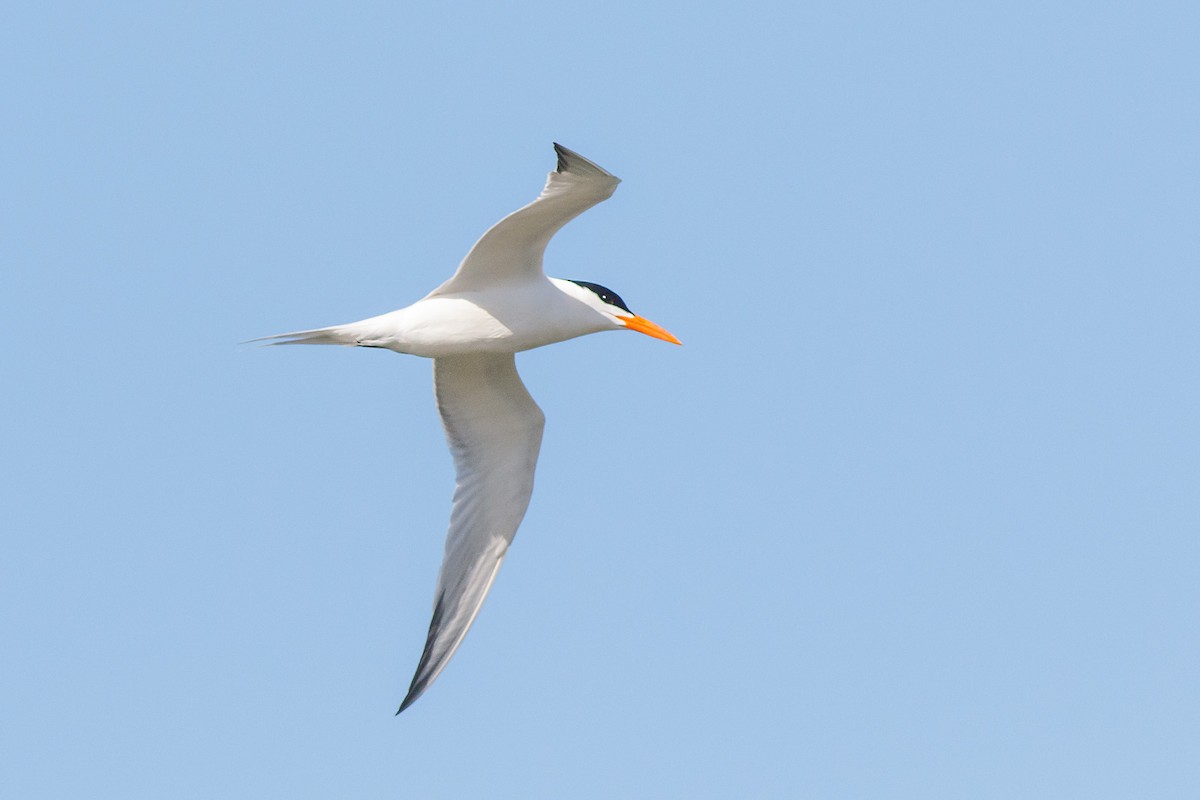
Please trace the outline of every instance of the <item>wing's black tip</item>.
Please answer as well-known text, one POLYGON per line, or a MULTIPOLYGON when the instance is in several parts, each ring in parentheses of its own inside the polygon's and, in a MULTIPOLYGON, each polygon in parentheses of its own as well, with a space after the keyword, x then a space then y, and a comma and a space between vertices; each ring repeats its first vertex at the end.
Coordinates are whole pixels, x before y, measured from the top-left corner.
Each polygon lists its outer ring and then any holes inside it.
MULTIPOLYGON (((408 692, 399 707, 395 715, 397 716, 403 712, 413 704, 425 690, 429 684, 429 680, 418 680, 421 675, 421 669, 419 667, 408 692)), ((423 659, 422 666, 425 663, 423 659)))
POLYGON ((413 704, 424 690, 424 685, 419 690, 415 686, 410 689, 400 705, 395 715, 398 716, 413 704))
POLYGON ((427 672, 427 666, 431 658, 433 647, 441 622, 444 611, 444 592, 437 599, 423 652, 408 692, 395 715, 397 716, 413 704, 429 686, 434 676, 427 672))
POLYGON ((603 178, 612 180, 614 186, 619 180, 614 175, 588 159, 556 142, 553 146, 557 156, 557 173, 568 173, 586 178, 603 178))

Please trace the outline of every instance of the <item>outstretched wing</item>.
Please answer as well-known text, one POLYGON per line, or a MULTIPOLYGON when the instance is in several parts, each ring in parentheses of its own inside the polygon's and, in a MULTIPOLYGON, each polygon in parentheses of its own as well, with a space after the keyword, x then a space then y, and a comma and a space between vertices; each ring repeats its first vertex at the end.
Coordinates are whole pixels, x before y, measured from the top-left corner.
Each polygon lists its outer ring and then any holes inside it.
POLYGON ((550 173, 543 191, 535 201, 507 216, 490 228, 471 249, 451 279, 434 291, 432 295, 477 291, 506 282, 540 276, 544 251, 551 237, 569 221, 612 195, 620 180, 587 159, 555 143, 554 147, 558 157, 557 170, 550 173))
POLYGON ((519 379, 513 354, 480 354, 434 359, 434 377, 437 402, 455 465, 457 478, 444 556, 435 596, 434 610, 426 644, 409 690, 397 713, 406 709, 430 686, 455 652, 480 609, 527 508, 533 487, 534 474, 542 437, 544 416, 519 379))

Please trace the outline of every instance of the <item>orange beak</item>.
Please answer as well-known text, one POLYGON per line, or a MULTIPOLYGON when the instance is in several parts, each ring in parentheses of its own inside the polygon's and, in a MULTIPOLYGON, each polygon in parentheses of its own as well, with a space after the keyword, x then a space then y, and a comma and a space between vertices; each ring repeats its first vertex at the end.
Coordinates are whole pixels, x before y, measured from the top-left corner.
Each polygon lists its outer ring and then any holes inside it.
POLYGON ((676 344, 681 345, 680 340, 660 326, 642 317, 635 315, 631 317, 620 317, 627 328, 647 335, 652 337, 676 344))

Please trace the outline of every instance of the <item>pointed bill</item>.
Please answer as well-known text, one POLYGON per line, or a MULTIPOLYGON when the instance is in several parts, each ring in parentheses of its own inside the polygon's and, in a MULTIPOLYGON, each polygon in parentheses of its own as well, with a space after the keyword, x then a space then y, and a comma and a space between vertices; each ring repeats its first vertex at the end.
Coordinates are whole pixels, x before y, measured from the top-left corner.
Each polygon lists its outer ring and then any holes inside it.
POLYGON ((627 328, 647 335, 656 338, 678 345, 682 344, 680 340, 660 326, 653 322, 645 318, 635 315, 620 318, 627 328))

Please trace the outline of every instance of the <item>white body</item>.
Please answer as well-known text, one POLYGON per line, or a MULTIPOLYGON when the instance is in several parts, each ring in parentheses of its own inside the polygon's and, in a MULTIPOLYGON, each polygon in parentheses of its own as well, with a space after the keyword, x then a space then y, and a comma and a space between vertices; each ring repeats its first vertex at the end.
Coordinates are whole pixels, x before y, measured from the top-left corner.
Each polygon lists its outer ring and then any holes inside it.
POLYGON ((495 287, 489 291, 436 292, 408 307, 342 327, 344 333, 353 333, 358 345, 390 349, 402 353, 432 358, 479 353, 514 353, 592 333, 623 328, 612 316, 592 308, 593 293, 569 281, 537 275, 495 287))

